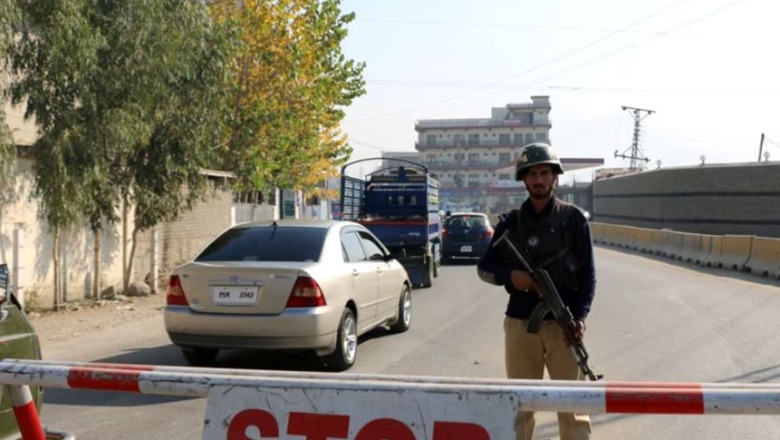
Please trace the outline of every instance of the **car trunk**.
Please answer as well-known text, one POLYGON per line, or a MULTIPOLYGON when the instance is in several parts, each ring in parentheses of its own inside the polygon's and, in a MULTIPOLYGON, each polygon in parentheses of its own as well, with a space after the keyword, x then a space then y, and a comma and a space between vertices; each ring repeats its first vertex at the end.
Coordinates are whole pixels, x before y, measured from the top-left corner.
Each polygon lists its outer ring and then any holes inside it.
POLYGON ((194 312, 237 314, 279 314, 283 312, 299 275, 306 275, 303 269, 311 263, 237 262, 210 262, 206 263, 192 262, 183 266, 176 271, 190 307, 194 312))

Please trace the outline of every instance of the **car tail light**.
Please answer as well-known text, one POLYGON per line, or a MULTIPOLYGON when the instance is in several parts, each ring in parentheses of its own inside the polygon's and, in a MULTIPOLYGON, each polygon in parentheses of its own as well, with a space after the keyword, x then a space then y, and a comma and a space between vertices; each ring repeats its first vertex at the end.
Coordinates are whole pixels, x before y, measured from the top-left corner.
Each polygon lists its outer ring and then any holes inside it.
POLYGON ((488 240, 491 239, 494 233, 494 231, 492 228, 488 228, 482 235, 482 239, 488 240))
POLYGON ((445 229, 447 228, 442 228, 441 233, 441 238, 444 239, 446 235, 447 230, 445 229))
POLYGON ((302 307, 316 307, 325 306, 326 304, 325 298, 317 282, 312 278, 298 276, 287 303, 287 308, 302 307))
POLYGON ((167 289, 166 302, 169 305, 182 305, 187 306, 188 304, 178 275, 170 275, 169 281, 167 289))

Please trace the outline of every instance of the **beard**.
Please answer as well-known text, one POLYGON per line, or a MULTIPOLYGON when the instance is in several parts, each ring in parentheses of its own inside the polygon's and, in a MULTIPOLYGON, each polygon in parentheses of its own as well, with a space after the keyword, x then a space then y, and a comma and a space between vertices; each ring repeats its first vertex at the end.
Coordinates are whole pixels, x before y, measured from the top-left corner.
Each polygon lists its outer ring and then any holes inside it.
POLYGON ((526 184, 526 188, 530 197, 534 199, 546 199, 552 196, 554 184, 547 185, 543 184, 536 184, 532 186, 526 184))

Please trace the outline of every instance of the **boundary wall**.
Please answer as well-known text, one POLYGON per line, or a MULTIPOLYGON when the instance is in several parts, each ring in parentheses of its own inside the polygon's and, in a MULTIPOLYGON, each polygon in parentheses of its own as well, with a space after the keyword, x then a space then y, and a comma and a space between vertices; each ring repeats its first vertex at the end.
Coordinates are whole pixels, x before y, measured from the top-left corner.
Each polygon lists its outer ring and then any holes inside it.
POLYGON ((780 162, 763 162, 759 163, 706 165, 689 167, 665 168, 593 181, 593 221, 660 230, 667 229, 698 234, 723 235, 728 234, 780 238, 780 162))

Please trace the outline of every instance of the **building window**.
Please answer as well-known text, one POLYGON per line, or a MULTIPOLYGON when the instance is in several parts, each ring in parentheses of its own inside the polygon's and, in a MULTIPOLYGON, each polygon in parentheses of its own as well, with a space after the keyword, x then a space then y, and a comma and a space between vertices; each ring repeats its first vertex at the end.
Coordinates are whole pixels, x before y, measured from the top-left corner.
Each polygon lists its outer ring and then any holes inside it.
POLYGON ((523 145, 523 134, 521 133, 518 133, 514 134, 514 145, 523 145))
POLYGON ((454 158, 455 161, 457 162, 461 162, 465 160, 465 154, 463 153, 455 153, 454 158))
POLYGON ((532 133, 526 133, 525 136, 525 144, 529 144, 534 142, 534 134, 532 133))
POLYGON ((469 153, 468 158, 468 162, 478 162, 479 160, 479 153, 469 153))
POLYGON ((434 135, 427 135, 426 138, 426 145, 429 146, 435 146, 436 144, 436 136, 434 135))
POLYGON ((454 146, 464 146, 465 144, 464 140, 462 135, 458 134, 454 135, 454 146))
POLYGON ((510 157, 510 153, 500 153, 499 156, 499 162, 500 164, 507 163, 511 161, 510 157))
POLYGON ((469 134, 468 137, 468 145, 471 146, 478 146, 479 144, 479 134, 469 134))
POLYGON ((511 176, 512 175, 503 173, 504 174, 499 174, 498 179, 501 180, 511 180, 511 176))
POLYGON ((547 137, 546 133, 536 133, 536 141, 540 141, 545 142, 547 141, 547 137))
POLYGON ((500 134, 499 137, 499 145, 509 145, 511 141, 510 140, 510 134, 500 134))

